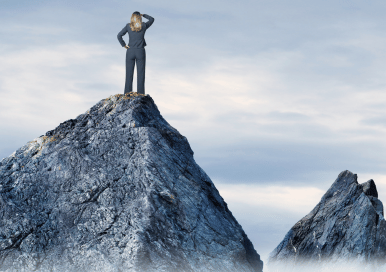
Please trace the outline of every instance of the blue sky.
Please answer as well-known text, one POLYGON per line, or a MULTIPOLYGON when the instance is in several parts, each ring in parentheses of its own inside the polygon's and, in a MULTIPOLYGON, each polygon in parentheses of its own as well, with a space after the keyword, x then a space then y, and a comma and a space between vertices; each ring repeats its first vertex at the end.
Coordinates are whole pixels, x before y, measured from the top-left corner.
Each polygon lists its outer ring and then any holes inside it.
POLYGON ((42 1, 0 0, 0 158, 9 156, 16 149, 68 119, 74 118, 105 97, 124 92, 125 52, 115 36, 129 20, 132 12, 137 11, 153 16, 156 20, 145 36, 147 44, 146 92, 152 96, 166 120, 187 137, 194 151, 197 163, 208 173, 263 258, 277 245, 292 225, 313 208, 341 171, 346 169, 358 174, 360 183, 373 177, 378 187, 381 201, 386 194, 386 106, 386 33, 385 2, 379 1, 213 1, 110 1, 42 1))

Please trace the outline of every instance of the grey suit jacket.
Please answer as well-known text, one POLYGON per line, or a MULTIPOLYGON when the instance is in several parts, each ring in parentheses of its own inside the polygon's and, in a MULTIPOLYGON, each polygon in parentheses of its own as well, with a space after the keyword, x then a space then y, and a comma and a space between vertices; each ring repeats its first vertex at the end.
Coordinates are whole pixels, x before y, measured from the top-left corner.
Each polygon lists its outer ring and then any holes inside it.
POLYGON ((147 23, 142 22, 142 27, 141 31, 136 32, 131 30, 130 25, 128 24, 118 33, 117 37, 122 47, 125 47, 126 45, 122 37, 127 33, 129 34, 129 42, 128 46, 131 48, 144 48, 145 45, 146 47, 146 42, 144 38, 145 33, 148 28, 153 24, 154 20, 154 18, 148 15, 144 14, 143 13, 143 17, 144 17, 150 21, 146 22, 147 23))

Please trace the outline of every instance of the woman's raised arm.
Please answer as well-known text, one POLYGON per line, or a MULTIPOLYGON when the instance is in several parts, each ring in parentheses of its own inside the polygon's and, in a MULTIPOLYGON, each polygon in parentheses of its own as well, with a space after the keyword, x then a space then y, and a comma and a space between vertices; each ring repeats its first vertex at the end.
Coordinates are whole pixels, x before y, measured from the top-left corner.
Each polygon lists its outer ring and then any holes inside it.
POLYGON ((149 21, 144 24, 146 24, 146 28, 148 28, 153 24, 154 20, 154 18, 146 14, 142 14, 142 16, 149 20, 149 21))

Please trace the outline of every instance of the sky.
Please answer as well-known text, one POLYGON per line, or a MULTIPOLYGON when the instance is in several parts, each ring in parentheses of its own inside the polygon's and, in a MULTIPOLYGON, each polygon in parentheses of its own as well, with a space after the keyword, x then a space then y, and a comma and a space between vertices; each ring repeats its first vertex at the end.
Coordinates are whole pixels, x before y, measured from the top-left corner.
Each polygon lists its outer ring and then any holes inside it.
POLYGON ((357 174, 360 184, 371 178, 376 182, 381 200, 386 199, 386 64, 386 32, 385 1, 333 0, 249 0, 235 1, 221 0, 171 1, 90 0, 76 1, 36 0, 0 0, 0 159, 8 156, 18 148, 69 119, 75 118, 101 100, 117 93, 123 93, 125 76, 125 50, 117 41, 117 34, 129 21, 132 13, 136 11, 153 16, 156 22, 146 31, 146 73, 145 92, 153 98, 164 118, 183 135, 187 137, 195 154, 195 160, 210 176, 234 215, 246 232, 264 261, 284 237, 287 231, 316 205, 341 171, 348 170, 357 174))

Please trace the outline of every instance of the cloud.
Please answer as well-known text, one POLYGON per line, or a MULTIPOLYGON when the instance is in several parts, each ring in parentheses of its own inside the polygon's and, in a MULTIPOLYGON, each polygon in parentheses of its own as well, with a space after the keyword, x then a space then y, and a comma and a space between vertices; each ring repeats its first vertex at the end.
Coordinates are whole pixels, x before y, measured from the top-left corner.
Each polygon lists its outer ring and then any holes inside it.
POLYGON ((381 115, 379 116, 372 117, 368 118, 365 118, 360 121, 361 124, 367 126, 371 126, 386 127, 386 117, 385 115, 381 115))
POLYGON ((216 181, 214 181, 217 188, 235 217, 242 226, 254 245, 255 248, 265 262, 267 261, 268 255, 281 241, 289 230, 295 223, 312 210, 320 200, 325 191, 312 187, 300 187, 278 186, 242 184, 226 184, 216 181))
POLYGON ((276 209, 284 212, 289 211, 296 211, 301 214, 305 214, 311 211, 310 207, 314 206, 318 203, 325 192, 324 191, 314 187, 300 187, 276 186, 241 184, 226 184, 216 183, 223 198, 233 203, 241 203, 249 206, 262 207, 268 207, 271 209, 276 209))
POLYGON ((5 51, 0 56, 0 60, 2 64, 0 71, 0 84, 2 99, 0 102, 0 108, 1 126, 11 126, 32 123, 36 124, 41 122, 45 124, 48 120, 52 120, 63 114, 68 114, 69 110, 74 107, 79 110, 79 107, 83 107, 90 90, 80 89, 76 88, 76 83, 91 82, 98 83, 98 73, 93 75, 89 71, 96 71, 92 67, 93 59, 106 55, 106 52, 99 46, 70 43, 63 45, 59 45, 52 48, 30 48, 17 52, 5 54, 5 51))
POLYGON ((117 82, 114 77, 117 69, 113 62, 108 60, 110 56, 102 45, 91 45, 73 42, 69 43, 50 47, 39 46, 27 48, 18 51, 0 50, 0 91, 2 99, 0 101, 0 117, 1 137, 4 144, 0 149, 2 157, 8 156, 14 150, 25 144, 29 140, 33 139, 56 127, 61 122, 73 118, 82 113, 98 101, 110 95, 109 91, 117 89, 117 82), (99 61, 106 64, 102 69, 94 63, 99 61))
MULTIPOLYGON (((367 112, 357 112, 357 105, 376 104, 380 97, 374 95, 367 96, 360 92, 342 96, 338 101, 353 100, 345 105, 319 99, 319 87, 308 92, 287 89, 292 85, 278 71, 289 63, 291 58, 298 59, 299 55, 282 52, 266 67, 269 57, 265 54, 251 58, 236 57, 224 59, 216 58, 203 67, 197 67, 188 73, 184 70, 162 68, 148 62, 146 84, 147 91, 154 98, 164 117, 184 135, 188 137, 195 152, 196 159, 211 176, 231 182, 239 179, 244 182, 308 183, 319 184, 328 177, 346 169, 353 171, 382 171, 384 160, 379 150, 384 150, 382 129, 362 127, 360 121, 367 112)), ((68 43, 47 48, 38 46, 18 52, 4 53, 0 57, 4 65, 0 73, 2 98, 0 114, 3 127, 15 129, 22 126, 32 139, 55 127, 61 122, 75 117, 103 98, 123 91, 124 81, 124 51, 111 52, 109 46, 98 44, 68 43)), ((14 150, 23 143, 18 141, 14 146, 14 150)))

